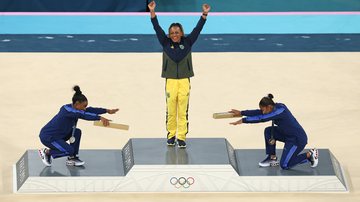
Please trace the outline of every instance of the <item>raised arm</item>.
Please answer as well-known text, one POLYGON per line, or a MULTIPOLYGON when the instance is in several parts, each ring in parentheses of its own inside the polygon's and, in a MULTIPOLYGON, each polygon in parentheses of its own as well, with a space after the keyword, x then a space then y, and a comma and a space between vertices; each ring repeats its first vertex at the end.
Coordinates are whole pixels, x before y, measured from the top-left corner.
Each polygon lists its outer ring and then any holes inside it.
POLYGON ((148 7, 150 11, 151 18, 155 18, 156 14, 155 13, 155 9, 156 5, 155 1, 151 1, 148 5, 148 7))
POLYGON ((155 13, 155 9, 156 5, 155 1, 153 1, 148 4, 148 7, 150 11, 151 21, 153 25, 153 27, 156 33, 158 39, 161 45, 164 46, 165 41, 167 37, 164 31, 160 26, 155 13))
POLYGON ((210 11, 211 7, 207 4, 203 4, 202 6, 202 10, 203 12, 201 17, 198 22, 196 26, 188 36, 188 37, 190 41, 191 45, 193 45, 197 39, 201 31, 202 30, 207 18, 208 12, 210 11))
POLYGON ((208 13, 209 12, 211 8, 210 5, 206 4, 203 4, 202 7, 202 12, 203 10, 202 17, 202 18, 206 20, 208 13))

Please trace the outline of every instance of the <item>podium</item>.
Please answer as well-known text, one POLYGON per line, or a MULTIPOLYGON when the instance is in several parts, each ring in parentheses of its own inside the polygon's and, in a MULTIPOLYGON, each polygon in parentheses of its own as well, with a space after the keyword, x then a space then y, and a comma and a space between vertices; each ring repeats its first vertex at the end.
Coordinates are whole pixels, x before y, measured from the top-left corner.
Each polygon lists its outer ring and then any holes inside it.
MULTIPOLYGON (((165 138, 131 138, 121 150, 80 150, 80 157, 86 164, 80 167, 66 166, 65 162, 66 158, 54 159, 51 167, 46 167, 39 158, 37 150, 27 150, 13 167, 14 193, 100 192, 349 192, 348 187, 341 164, 328 149, 319 149, 319 165, 315 168, 311 168, 309 164, 298 165, 289 170, 283 170, 279 167, 260 168, 257 163, 265 158, 265 151, 261 149, 234 149, 225 138, 187 138, 187 149, 167 146, 165 138)), ((281 156, 281 150, 277 150, 277 155, 281 156)))

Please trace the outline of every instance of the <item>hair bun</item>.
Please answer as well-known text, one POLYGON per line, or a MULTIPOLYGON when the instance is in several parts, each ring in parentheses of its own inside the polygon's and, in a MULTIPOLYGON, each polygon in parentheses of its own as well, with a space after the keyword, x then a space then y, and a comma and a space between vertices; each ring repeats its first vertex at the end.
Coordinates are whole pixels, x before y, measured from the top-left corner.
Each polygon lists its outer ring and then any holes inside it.
POLYGON ((76 84, 73 88, 73 89, 75 92, 75 94, 82 94, 82 93, 79 86, 77 85, 76 84))
POLYGON ((270 92, 267 96, 268 98, 273 99, 274 97, 270 92))

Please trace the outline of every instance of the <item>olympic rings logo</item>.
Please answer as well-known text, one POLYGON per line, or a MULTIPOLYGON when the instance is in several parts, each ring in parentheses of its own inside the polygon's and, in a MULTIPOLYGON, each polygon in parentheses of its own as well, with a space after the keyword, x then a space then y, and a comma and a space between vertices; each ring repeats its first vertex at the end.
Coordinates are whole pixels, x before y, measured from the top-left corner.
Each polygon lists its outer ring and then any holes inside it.
POLYGON ((178 177, 174 177, 170 178, 170 184, 174 185, 174 187, 178 189, 182 187, 184 188, 188 188, 193 184, 195 183, 195 179, 192 177, 184 178, 186 177, 182 177, 176 178, 178 177))

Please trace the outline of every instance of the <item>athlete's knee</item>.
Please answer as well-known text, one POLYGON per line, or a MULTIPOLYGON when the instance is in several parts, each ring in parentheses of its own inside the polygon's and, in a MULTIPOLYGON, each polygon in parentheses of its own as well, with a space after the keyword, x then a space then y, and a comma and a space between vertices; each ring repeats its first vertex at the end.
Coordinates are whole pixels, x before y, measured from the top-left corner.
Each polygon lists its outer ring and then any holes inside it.
POLYGON ((174 116, 176 115, 178 110, 177 108, 177 104, 175 103, 169 103, 168 101, 167 105, 167 109, 166 112, 167 116, 174 116))
POLYGON ((178 97, 174 94, 172 94, 169 92, 166 93, 167 102, 170 103, 176 103, 178 99, 178 97))
POLYGON ((178 112, 178 118, 182 120, 187 120, 188 118, 188 114, 187 110, 178 110, 177 114, 178 112))
POLYGON ((290 168, 287 164, 281 163, 280 166, 283 170, 289 170, 290 168))
POLYGON ((289 162, 284 159, 281 159, 279 163, 280 167, 284 170, 286 170, 290 169, 289 162))
POLYGON ((176 112, 169 112, 167 113, 167 117, 168 121, 170 118, 171 120, 176 118, 177 116, 176 112))

